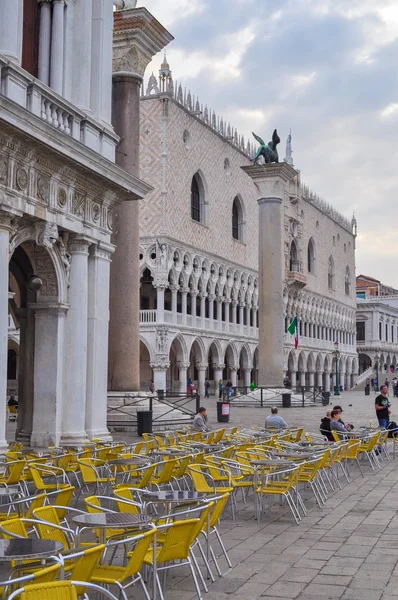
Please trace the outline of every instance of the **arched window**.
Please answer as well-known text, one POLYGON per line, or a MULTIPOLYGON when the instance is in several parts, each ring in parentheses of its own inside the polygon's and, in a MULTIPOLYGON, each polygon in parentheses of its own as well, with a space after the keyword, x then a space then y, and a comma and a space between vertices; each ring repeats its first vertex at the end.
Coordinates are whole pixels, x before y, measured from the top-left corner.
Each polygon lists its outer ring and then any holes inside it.
POLYGON ((293 240, 291 244, 290 251, 290 271, 293 272, 299 272, 300 270, 299 266, 298 249, 295 240, 293 240))
POLYGON ((345 294, 348 296, 350 296, 351 288, 351 279, 350 270, 348 266, 346 267, 345 276, 345 294))
POLYGON ((244 242, 246 241, 245 236, 246 236, 245 227, 244 206, 241 199, 237 195, 234 199, 232 207, 232 235, 234 239, 244 242))
POLYGON ((307 254, 307 264, 308 272, 311 273, 315 273, 315 246, 312 237, 309 241, 308 245, 307 254))
POLYGON ((198 184, 196 176, 192 177, 191 190, 191 215, 192 219, 198 222, 201 222, 200 198, 200 193, 198 184))
POLYGON ((330 289, 334 289, 334 262, 332 256, 329 257, 328 266, 328 288, 330 289))

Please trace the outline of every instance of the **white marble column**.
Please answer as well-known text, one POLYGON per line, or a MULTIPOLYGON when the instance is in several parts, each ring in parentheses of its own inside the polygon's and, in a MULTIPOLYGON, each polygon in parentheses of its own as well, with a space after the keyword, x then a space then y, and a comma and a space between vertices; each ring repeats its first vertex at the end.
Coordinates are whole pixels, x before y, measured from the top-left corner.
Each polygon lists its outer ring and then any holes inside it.
POLYGON ((352 389, 355 385, 356 381, 356 376, 357 378, 356 374, 352 373, 351 376, 351 387, 352 389))
POLYGON ((239 303, 239 317, 240 329, 240 333, 243 334, 244 330, 244 306, 246 306, 242 303, 239 303))
POLYGON ((314 386, 314 372, 309 372, 309 384, 310 388, 313 388, 314 386))
MULTIPOLYGON (((74 49, 74 16, 75 2, 68 1, 65 6, 64 19, 64 71, 63 75, 64 79, 63 88, 63 95, 68 101, 72 101, 73 88, 72 90, 73 82, 73 71, 74 49)), ((111 96, 111 86, 109 86, 109 93, 111 96)), ((111 81, 111 75, 108 80, 111 81)))
POLYGON ((320 371, 318 371, 317 374, 317 386, 319 387, 323 387, 323 373, 320 371))
POLYGON ((237 313, 237 302, 236 300, 232 300, 232 323, 234 326, 234 332, 236 329, 237 313))
POLYGON ((88 438, 85 430, 86 412, 87 349, 88 284, 88 249, 92 242, 80 236, 75 236, 69 240, 69 251, 72 256, 70 274, 70 287, 69 291, 70 307, 67 314, 65 326, 65 401, 63 406, 62 425, 62 441, 66 443, 80 443, 88 438))
POLYGON ((351 375, 348 373, 346 373, 345 376, 345 391, 351 390, 350 389, 351 375))
POLYGON ((330 392, 330 374, 327 370, 324 374, 324 388, 326 392, 330 392))
POLYGON ((23 20, 23 0, 0 0, 0 53, 6 56, 7 58, 20 65, 22 58, 22 42, 23 20))
POLYGON ((52 4, 53 8, 52 18, 51 39, 50 77, 50 85, 53 90, 60 94, 64 93, 63 92, 64 44, 64 10, 65 4, 64 0, 53 0, 52 4))
POLYGON ((187 371, 190 365, 190 363, 180 363, 179 368, 179 392, 183 394, 187 394, 187 371))
POLYGON ((297 373, 294 371, 292 371, 291 374, 291 386, 293 390, 295 390, 297 386, 297 373))
POLYGON ((112 43, 113 21, 112 2, 104 2, 104 0, 93 0, 92 26, 91 81, 91 109, 94 115, 107 123, 111 123, 111 87, 109 83, 112 77, 112 43))
POLYGON ((223 370, 225 365, 221 364, 215 364, 214 366, 213 364, 214 375, 215 393, 218 398, 218 383, 221 378, 222 381, 223 377, 223 370))
POLYGON ((209 294, 208 296, 209 306, 209 317, 210 329, 211 331, 214 327, 214 296, 209 294))
POLYGON ((157 323, 164 323, 164 305, 165 287, 164 285, 158 284, 157 286, 156 284, 157 300, 157 323))
POLYGON ((190 295, 191 297, 191 309, 192 325, 193 327, 197 327, 197 310, 196 301, 198 293, 197 291, 191 291, 190 295))
POLYGON ((203 398, 205 393, 205 375, 208 365, 204 363, 195 364, 198 371, 198 390, 201 397, 203 398))
POLYGON ((177 299, 178 289, 180 289, 176 286, 173 286, 169 289, 171 289, 172 301, 172 309, 171 307, 172 313, 172 323, 175 324, 177 323, 177 299))
POLYGON ((35 312, 29 307, 27 308, 18 309, 17 314, 20 325, 20 356, 18 383, 18 415, 16 435, 16 439, 25 445, 29 445, 31 441, 34 399, 34 379, 35 339, 35 312))
POLYGON ((222 304, 223 298, 221 297, 217 297, 217 329, 220 331, 222 331, 222 304))
POLYGON ((7 446, 5 434, 6 422, 7 381, 8 334, 8 293, 9 271, 9 247, 10 225, 10 217, 0 213, 0 450, 4 450, 7 446))
POLYGON ((151 363, 150 366, 152 367, 153 371, 155 391, 160 390, 164 390, 166 393, 166 375, 169 365, 156 363, 151 363))
MULTIPOLYGON (((85 1, 76 3, 74 11, 74 43, 73 64, 72 87, 72 101, 77 107, 90 112, 92 68, 91 70, 92 50, 92 20, 93 16, 92 9, 92 0, 85 1)), ((102 73, 96 73, 96 77, 100 77, 102 73)))
POLYGON ((50 77, 50 59, 51 37, 51 5, 50 0, 40 0, 39 5, 40 14, 39 29, 39 44, 38 67, 38 78, 47 85, 49 85, 50 77))
POLYGON ((251 309, 250 305, 246 305, 245 307, 246 313, 246 325, 248 329, 247 330, 249 333, 250 329, 250 315, 251 309))
POLYGON ((87 344, 87 380, 86 403, 86 416, 85 427, 88 437, 91 439, 112 440, 107 427, 107 388, 108 354, 109 304, 109 284, 111 255, 115 248, 101 243, 90 247, 88 262, 88 321, 87 344))
POLYGON ((245 368, 244 371, 244 386, 248 388, 250 387, 251 379, 251 368, 245 368))
POLYGON ((207 295, 206 293, 202 293, 200 296, 201 302, 200 310, 201 328, 204 329, 205 329, 205 315, 206 299, 207 295))
POLYGON ((182 300, 182 325, 186 325, 187 323, 187 296, 189 289, 185 288, 183 288, 181 292, 182 300))
POLYGON ((78 422, 80 414, 85 412, 85 379, 80 381, 80 390, 77 406, 72 395, 68 394, 68 388, 63 384, 74 379, 77 374, 65 368, 69 353, 74 349, 72 347, 68 353, 64 338, 67 306, 39 303, 31 307, 35 312, 34 392, 31 443, 32 447, 46 448, 51 445, 59 446, 61 440, 62 432, 62 424, 65 410, 73 405, 75 413, 72 415, 78 422), (83 401, 81 407, 79 400, 83 401))
POLYGON ((306 387, 306 376, 305 372, 301 372, 299 373, 300 381, 300 387, 306 387))
POLYGON ((230 367, 230 374, 231 380, 233 387, 236 387, 237 385, 237 371, 239 367, 237 366, 234 366, 230 367))

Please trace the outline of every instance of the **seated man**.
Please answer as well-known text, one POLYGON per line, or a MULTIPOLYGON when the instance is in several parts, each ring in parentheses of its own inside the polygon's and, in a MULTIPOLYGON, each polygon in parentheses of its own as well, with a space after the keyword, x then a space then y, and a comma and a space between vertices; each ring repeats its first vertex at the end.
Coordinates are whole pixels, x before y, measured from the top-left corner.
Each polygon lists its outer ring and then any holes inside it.
POLYGON ((205 432, 210 430, 207 426, 207 420, 208 422, 207 413, 207 409, 204 407, 200 407, 198 412, 195 416, 193 420, 192 426, 192 430, 205 432))
POLYGON ((344 424, 339 420, 340 412, 339 410, 333 409, 331 412, 331 420, 330 427, 331 431, 336 430, 334 431, 341 432, 345 432, 346 428, 344 424))
POLYGON ((272 427, 274 427, 280 429, 284 429, 288 428, 288 426, 284 419, 278 415, 278 408, 276 407, 272 407, 271 410, 271 415, 267 416, 265 422, 265 428, 272 427))
POLYGON ((338 418, 339 422, 345 427, 345 429, 349 431, 354 429, 354 425, 350 424, 346 424, 341 418, 341 415, 343 411, 342 407, 339 405, 335 405, 333 408, 333 410, 338 411, 339 414, 337 418, 338 418))
POLYGON ((321 419, 320 430, 321 434, 326 437, 329 441, 334 441, 333 437, 331 433, 331 410, 328 410, 325 417, 321 419))

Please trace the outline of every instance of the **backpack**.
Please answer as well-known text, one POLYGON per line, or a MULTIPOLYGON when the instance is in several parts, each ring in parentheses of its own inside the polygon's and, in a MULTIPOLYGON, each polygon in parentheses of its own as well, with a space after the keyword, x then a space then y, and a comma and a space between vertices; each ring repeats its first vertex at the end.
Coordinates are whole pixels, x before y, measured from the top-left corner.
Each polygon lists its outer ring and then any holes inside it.
POLYGON ((387 427, 387 430, 389 430, 388 437, 389 438, 393 438, 397 437, 398 431, 398 426, 396 422, 390 421, 387 427))

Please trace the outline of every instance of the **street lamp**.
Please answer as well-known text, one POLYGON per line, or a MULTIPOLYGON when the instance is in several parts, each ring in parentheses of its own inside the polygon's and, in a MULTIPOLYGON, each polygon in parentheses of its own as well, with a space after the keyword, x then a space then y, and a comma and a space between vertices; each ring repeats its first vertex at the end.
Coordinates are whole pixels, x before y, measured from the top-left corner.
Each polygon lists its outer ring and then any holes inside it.
POLYGON ((376 352, 375 359, 376 378, 376 384, 375 391, 377 392, 381 391, 379 389, 379 362, 380 358, 378 352, 376 352))
POLYGON ((334 396, 340 396, 339 379, 339 370, 338 372, 340 354, 338 341, 337 340, 334 344, 335 349, 334 352, 335 356, 336 372, 336 378, 334 392, 334 396))

